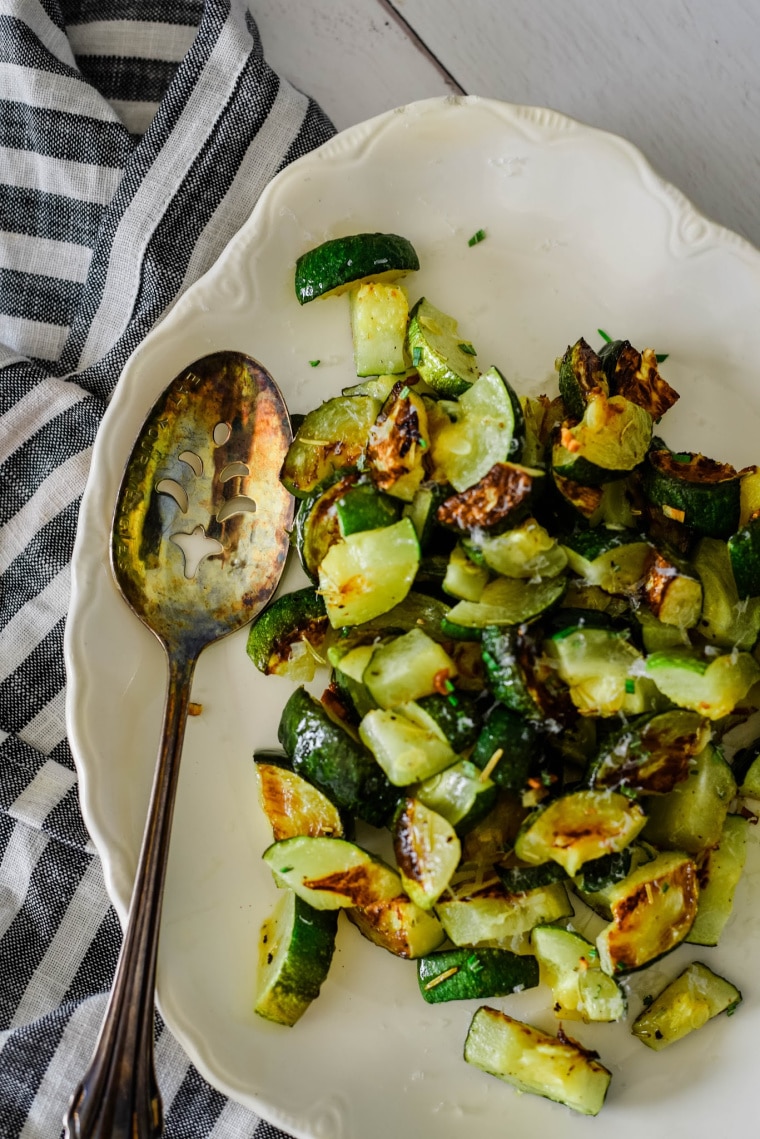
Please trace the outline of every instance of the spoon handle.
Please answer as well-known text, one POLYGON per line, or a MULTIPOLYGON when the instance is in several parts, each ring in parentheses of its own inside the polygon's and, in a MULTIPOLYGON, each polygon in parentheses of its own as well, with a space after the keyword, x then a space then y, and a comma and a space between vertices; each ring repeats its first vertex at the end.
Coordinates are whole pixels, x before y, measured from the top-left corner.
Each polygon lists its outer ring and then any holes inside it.
POLYGON ((66 1139, 156 1139, 163 1134, 163 1110, 155 1076, 153 1053, 154 995, 159 925, 173 810, 195 658, 188 659, 169 653, 169 681, 163 719, 162 737, 126 929, 107 1010, 91 1063, 72 1097, 64 1121, 66 1139))

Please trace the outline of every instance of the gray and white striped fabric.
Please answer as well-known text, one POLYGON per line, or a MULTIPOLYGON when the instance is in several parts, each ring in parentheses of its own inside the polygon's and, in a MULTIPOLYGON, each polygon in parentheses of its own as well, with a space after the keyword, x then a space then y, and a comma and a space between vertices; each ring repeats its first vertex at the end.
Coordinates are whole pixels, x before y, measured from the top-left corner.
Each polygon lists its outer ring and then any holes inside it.
MULTIPOLYGON (((100 1025, 120 942, 120 929, 78 809, 75 769, 65 735, 62 644, 69 592, 69 568, 79 503, 101 414, 129 354, 180 293, 210 266, 250 212, 267 181, 283 166, 331 136, 333 128, 317 106, 270 71, 263 57, 257 30, 243 0, 0 0, 0 1139, 56 1139, 71 1088, 86 1066, 100 1025)), ((272 1139, 280 1133, 207 1086, 159 1020, 155 1055, 166 1112, 166 1135, 175 1139, 272 1139)))

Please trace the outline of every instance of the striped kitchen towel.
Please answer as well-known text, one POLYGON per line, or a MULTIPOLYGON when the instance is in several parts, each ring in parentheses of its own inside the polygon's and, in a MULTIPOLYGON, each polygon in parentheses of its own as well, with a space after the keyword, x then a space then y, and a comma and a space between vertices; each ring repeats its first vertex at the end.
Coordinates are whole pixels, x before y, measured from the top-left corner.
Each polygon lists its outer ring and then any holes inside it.
MULTIPOLYGON (((102 872, 79 814, 75 770, 64 729, 63 631, 69 592, 69 564, 91 447, 107 400, 129 354, 183 290, 209 267, 245 220, 268 180, 283 166, 331 136, 333 128, 317 106, 272 72, 263 59, 258 31, 242 0, 0 0, 0 871, 0 1139, 54 1139, 61 1134, 61 1118, 74 1084, 87 1065, 102 1018, 120 941, 119 924, 105 894, 102 872)), ((206 1085, 159 1019, 155 1057, 165 1106, 167 1136, 176 1139, 273 1139, 277 1131, 206 1085)))

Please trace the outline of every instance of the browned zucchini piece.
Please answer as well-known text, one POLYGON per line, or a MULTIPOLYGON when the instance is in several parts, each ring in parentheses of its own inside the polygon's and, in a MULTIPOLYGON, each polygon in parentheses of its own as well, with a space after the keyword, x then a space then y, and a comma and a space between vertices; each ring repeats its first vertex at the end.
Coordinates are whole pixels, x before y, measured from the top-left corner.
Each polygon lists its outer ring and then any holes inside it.
POLYGON ((727 538, 738 529, 740 511, 740 473, 730 464, 717 461, 698 453, 684 452, 672 452, 666 449, 649 451, 644 471, 644 488, 647 498, 667 518, 705 536, 727 538))
POLYGON ((438 508, 437 517, 441 524, 461 533, 473 534, 484 530, 490 533, 498 532, 514 524, 525 515, 542 487, 544 476, 542 471, 507 462, 495 463, 486 475, 471 487, 446 499, 438 508))
POLYGON ((600 356, 612 394, 620 395, 648 411, 656 422, 680 399, 679 395, 659 373, 657 356, 653 349, 647 348, 640 352, 627 341, 612 341, 601 349, 600 356))
POLYGON ((429 443, 426 408, 422 398, 411 390, 408 385, 399 382, 393 389, 369 435, 367 457, 375 484, 381 490, 407 502, 411 502, 425 475, 424 459, 429 443))

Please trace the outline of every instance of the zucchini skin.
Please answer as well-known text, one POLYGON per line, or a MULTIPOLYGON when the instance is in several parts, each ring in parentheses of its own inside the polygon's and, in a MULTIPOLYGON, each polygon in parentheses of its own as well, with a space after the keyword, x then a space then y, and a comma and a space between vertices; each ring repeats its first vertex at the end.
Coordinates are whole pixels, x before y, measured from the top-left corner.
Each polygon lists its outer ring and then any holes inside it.
POLYGON ((417 963, 419 988, 424 1000, 430 1004, 466 999, 479 999, 502 996, 538 985, 539 971, 535 957, 517 954, 505 949, 485 947, 473 948, 459 947, 451 950, 444 950, 419 958, 417 963), (456 970, 445 977, 450 970, 456 970))
POLYGON ((393 814, 399 797, 398 790, 393 787, 369 751, 330 719, 320 703, 300 686, 290 697, 283 711, 278 732, 279 741, 291 761, 294 771, 310 781, 332 800, 339 809, 352 813, 373 826, 384 826, 393 814))
POLYGON ((419 259, 412 245, 404 236, 376 232, 355 234, 328 240, 302 254, 296 261, 295 276, 295 290, 298 301, 302 305, 321 297, 338 292, 367 277, 400 276, 404 273, 419 270, 419 259))
POLYGON ((305 638, 313 642, 321 642, 328 628, 328 621, 325 607, 321 597, 309 587, 289 593, 282 594, 269 605, 254 622, 249 631, 246 647, 247 654, 257 668, 264 674, 274 674, 287 660, 290 647, 296 641, 305 638))
POLYGON ((738 529, 740 514, 740 474, 730 465, 717 462, 700 454, 691 452, 675 453, 668 450, 650 450, 643 468, 643 483, 645 495, 652 504, 659 507, 665 515, 702 536, 728 539, 738 529))

